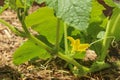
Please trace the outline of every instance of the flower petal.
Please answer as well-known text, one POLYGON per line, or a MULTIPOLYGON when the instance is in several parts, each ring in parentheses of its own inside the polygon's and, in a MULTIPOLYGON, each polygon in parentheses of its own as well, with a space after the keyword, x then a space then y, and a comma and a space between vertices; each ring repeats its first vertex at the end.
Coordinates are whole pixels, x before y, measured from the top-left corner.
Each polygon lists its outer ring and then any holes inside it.
POLYGON ((72 50, 72 52, 77 51, 81 51, 79 52, 83 51, 87 51, 86 50, 89 46, 89 44, 80 44, 80 40, 78 39, 75 40, 71 37, 67 37, 67 40, 68 38, 71 42, 72 50))
POLYGON ((71 37, 67 37, 67 39, 69 39, 71 43, 71 46, 74 46, 75 42, 75 40, 71 37))
POLYGON ((89 44, 80 44, 79 47, 79 51, 86 51, 86 50, 89 46, 89 44))

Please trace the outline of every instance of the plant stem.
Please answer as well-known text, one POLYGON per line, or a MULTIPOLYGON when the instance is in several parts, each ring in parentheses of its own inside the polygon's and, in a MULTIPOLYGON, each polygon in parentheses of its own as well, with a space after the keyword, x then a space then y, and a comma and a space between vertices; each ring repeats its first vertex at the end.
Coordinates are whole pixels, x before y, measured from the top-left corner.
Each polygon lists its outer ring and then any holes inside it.
MULTIPOLYGON (((111 41, 112 39, 105 38, 108 36, 106 34, 105 37, 103 41, 101 53, 99 60, 100 61, 104 61, 107 54, 108 49, 111 41)), ((108 31, 105 33, 108 34, 108 31)))
POLYGON ((22 10, 18 8, 17 10, 17 14, 18 18, 22 25, 22 27, 25 32, 27 36, 30 36, 30 33, 24 21, 26 16, 25 12, 22 11, 22 10))
MULTIPOLYGON (((90 42, 90 46, 91 46, 96 43, 101 41, 105 39, 103 38, 100 39, 95 41, 91 43, 90 42)), ((110 36, 105 38, 111 39, 110 38, 114 40, 115 40, 115 37, 114 36, 110 36)))
POLYGON ((59 36, 60 28, 60 19, 58 17, 57 21, 56 34, 56 46, 55 46, 57 53, 59 49, 59 40, 60 34, 59 36))
POLYGON ((5 21, 1 19, 0 18, 0 22, 10 29, 11 31, 20 36, 25 36, 25 33, 24 35, 22 31, 21 30, 22 33, 20 33, 20 31, 13 26, 8 23, 5 21))
POLYGON ((0 11, 0 14, 9 7, 8 4, 4 4, 4 5, 0 11))
POLYGON ((64 37, 65 49, 65 54, 69 53, 68 52, 68 48, 67 37, 67 25, 68 24, 64 23, 64 37))
POLYGON ((90 71, 93 72, 99 71, 103 69, 111 67, 111 65, 107 63, 106 63, 103 61, 98 61, 94 62, 90 68, 90 71))
POLYGON ((110 44, 112 40, 113 39, 109 39, 106 37, 113 36, 116 38, 118 38, 118 36, 117 36, 119 32, 120 28, 119 26, 120 24, 119 25, 120 21, 120 9, 116 9, 118 8, 114 9, 117 11, 114 11, 113 15, 112 15, 110 20, 108 22, 105 35, 102 46, 102 50, 101 53, 102 53, 99 59, 99 61, 104 61, 106 56, 107 56, 107 53, 109 52, 107 52, 110 44))
POLYGON ((22 22, 21 20, 23 30, 24 30, 28 37, 30 36, 30 33, 23 19, 22 22))
POLYGON ((36 37, 32 35, 31 34, 28 38, 35 43, 36 43, 40 46, 48 51, 48 52, 53 53, 55 52, 54 49, 53 49, 45 44, 45 43, 36 38, 36 37))
POLYGON ((27 28, 24 22, 25 21, 22 22, 23 28, 25 31, 27 35, 27 37, 35 43, 36 43, 42 47, 43 48, 52 53, 54 52, 53 49, 48 46, 43 42, 41 41, 31 34, 30 33, 27 28))
POLYGON ((82 65, 81 65, 76 61, 72 58, 68 56, 63 54, 60 52, 58 53, 58 57, 66 61, 67 62, 72 64, 78 68, 82 71, 86 73, 91 71, 90 70, 90 69, 82 65))

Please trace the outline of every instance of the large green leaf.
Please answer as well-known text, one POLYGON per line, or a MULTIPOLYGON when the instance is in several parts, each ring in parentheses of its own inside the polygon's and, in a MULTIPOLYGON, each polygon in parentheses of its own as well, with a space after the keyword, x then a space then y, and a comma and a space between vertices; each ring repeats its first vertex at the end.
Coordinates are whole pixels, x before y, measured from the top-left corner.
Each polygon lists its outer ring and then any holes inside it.
POLYGON ((64 20, 68 25, 72 26, 77 29, 82 30, 84 30, 88 27, 90 15, 92 5, 91 2, 93 0, 53 0, 55 1, 51 0, 46 0, 46 3, 51 7, 53 7, 56 12, 57 17, 62 18, 63 22, 64 20))
POLYGON ((48 8, 48 7, 43 7, 43 8, 40 8, 37 10, 36 11, 26 17, 25 22, 26 22, 27 27, 30 27, 34 25, 43 24, 44 23, 44 24, 47 24, 47 25, 41 25, 46 27, 48 25, 48 26, 52 26, 55 25, 53 23, 55 23, 56 20, 58 20, 54 17, 54 11, 51 8, 48 8), (48 14, 48 13, 50 13, 48 14), (52 23, 52 22, 54 22, 52 23), (51 21, 52 20, 52 21, 51 21))
MULTIPOLYGON (((53 9, 46 7, 42 7, 44 8, 41 8, 31 14, 26 17, 25 22, 26 20, 26 24, 28 27, 32 26, 32 29, 36 30, 38 32, 42 35, 46 37, 48 40, 49 41, 54 44, 56 39, 56 28, 58 23, 58 19, 54 16, 54 13, 53 9)), ((63 23, 61 20, 59 24, 60 24, 60 35, 59 33, 60 36, 60 40, 62 38, 63 28, 63 23)))
POLYGON ((47 51, 43 49, 39 46, 32 42, 32 41, 29 40, 27 41, 17 49, 14 53, 13 58, 13 62, 17 65, 18 65, 27 61, 28 61, 33 58, 38 57, 45 60, 46 59, 51 57, 49 53, 45 52, 47 51))
POLYGON ((99 32, 105 30, 103 29, 105 28, 101 27, 101 23, 102 25, 103 26, 105 27, 107 25, 104 23, 107 23, 107 21, 105 22, 106 17, 104 16, 103 11, 104 10, 106 9, 96 0, 92 0, 92 10, 91 15, 90 24, 88 28, 87 27, 87 32, 89 36, 91 36, 92 39, 90 40, 92 41, 96 40, 96 38, 99 32))
POLYGON ((55 1, 51 0, 45 0, 48 6, 53 8, 55 11, 56 13, 58 10, 58 0, 53 0, 55 1))
POLYGON ((99 32, 104 30, 103 27, 100 27, 100 23, 96 23, 95 22, 91 23, 87 29, 87 33, 94 38, 96 38, 99 32))
POLYGON ((99 4, 97 0, 93 0, 92 5, 91 18, 90 22, 100 22, 101 21, 103 17, 102 18, 103 13, 103 9, 104 11, 105 9, 100 3, 99 4))

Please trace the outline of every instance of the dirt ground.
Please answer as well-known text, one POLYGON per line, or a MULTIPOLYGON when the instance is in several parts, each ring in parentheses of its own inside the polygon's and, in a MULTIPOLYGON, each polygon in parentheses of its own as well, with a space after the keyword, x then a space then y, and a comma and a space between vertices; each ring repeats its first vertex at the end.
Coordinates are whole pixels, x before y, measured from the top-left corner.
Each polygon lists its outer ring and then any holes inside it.
MULTIPOLYGON (((68 70, 63 69, 59 67, 55 64, 55 61, 51 61, 50 64, 46 65, 47 66, 42 65, 41 61, 39 59, 35 64, 27 62, 21 65, 17 66, 15 66, 12 62, 12 58, 13 52, 27 39, 22 38, 18 36, 17 36, 13 33, 5 26, 0 23, 0 80, 120 80, 120 66, 116 67, 112 67, 108 69, 106 69, 102 71, 94 73, 91 73, 87 75, 80 78, 77 78, 71 74, 68 70), (51 66, 52 66, 52 68, 48 67, 51 66)), ((21 26, 18 20, 14 11, 10 10, 5 10, 0 17, 1 18, 5 20, 11 24, 17 27, 18 28, 22 27, 21 26)), ((110 57, 109 62, 119 61, 120 53, 120 50, 115 48, 111 48, 111 53, 116 51, 117 55, 111 54, 112 57, 110 57)), ((30 9, 33 10, 35 9, 30 9)), ((120 64, 119 62, 117 63, 120 64)))

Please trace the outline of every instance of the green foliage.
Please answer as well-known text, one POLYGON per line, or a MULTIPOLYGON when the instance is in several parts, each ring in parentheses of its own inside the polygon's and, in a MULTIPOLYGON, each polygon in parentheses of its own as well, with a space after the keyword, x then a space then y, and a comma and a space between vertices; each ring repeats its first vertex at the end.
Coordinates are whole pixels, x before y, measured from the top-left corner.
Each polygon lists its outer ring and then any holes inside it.
POLYGON ((85 58, 85 54, 87 53, 83 52, 77 52, 73 54, 72 53, 72 57, 76 59, 84 59, 85 58))
POLYGON ((51 7, 53 7, 56 12, 56 14, 58 18, 62 18, 63 21, 69 25, 72 26, 77 29, 81 30, 85 30, 88 26, 90 18, 91 6, 92 8, 91 0, 56 0, 54 1, 50 0, 46 0, 47 4, 51 7))
POLYGON ((49 0, 45 0, 45 1, 48 6, 53 8, 55 12, 55 14, 58 10, 58 0, 53 0, 55 1, 49 0))
POLYGON ((106 19, 104 15, 103 14, 103 10, 105 10, 105 9, 102 5, 97 2, 97 0, 93 0, 92 4, 92 8, 91 15, 90 24, 87 30, 88 34, 91 35, 93 35, 91 36, 96 38, 97 34, 102 30, 104 29, 99 25, 101 25, 104 19, 106 19))
POLYGON ((120 34, 119 36, 120 26, 119 28, 120 22, 120 8, 115 8, 112 15, 110 20, 108 22, 105 34, 104 39, 102 44, 102 48, 101 52, 100 61, 103 61, 105 58, 107 54, 107 51, 112 40, 114 39, 118 41, 120 40, 120 34))
POLYGON ((50 54, 45 51, 47 50, 45 50, 33 42, 29 40, 28 40, 25 42, 14 52, 13 59, 14 64, 18 65, 27 61, 31 60, 32 58, 39 57, 39 58, 44 60, 51 57, 51 55, 50 54))
POLYGON ((100 31, 97 36, 97 38, 101 39, 102 38, 104 37, 105 31, 100 31))
POLYGON ((26 24, 28 27, 32 27, 32 29, 36 31, 41 35, 45 36, 50 42, 54 44, 56 40, 56 27, 58 23, 60 26, 60 31, 59 36, 60 34, 60 40, 62 38, 63 30, 63 23, 61 20, 59 24, 58 22, 58 19, 54 16, 54 12, 53 9, 46 7, 42 7, 44 8, 41 8, 37 10, 31 14, 27 16, 25 20, 26 24))
POLYGON ((26 17, 25 22, 26 22, 26 25, 27 27, 30 27, 34 25, 36 25, 41 23, 45 23, 45 22, 48 23, 48 26, 51 26, 52 25, 52 26, 56 24, 52 24, 52 22, 54 23, 57 19, 54 17, 54 11, 51 9, 47 7, 40 8, 31 14, 26 17), (48 14, 48 13, 50 13, 48 14), (52 21, 51 20, 52 20, 52 21), (48 22, 49 21, 49 22, 48 22), (51 22, 50 22, 51 21, 51 22))
POLYGON ((99 22, 103 20, 102 17, 103 13, 103 9, 104 10, 106 9, 100 4, 99 4, 97 0, 93 0, 92 5, 91 17, 91 21, 90 19, 91 23, 94 22, 99 22))
MULTIPOLYGON (((104 16, 103 11, 104 10, 106 9, 100 4, 99 3, 97 0, 93 0, 92 4, 92 8, 90 22, 89 27, 87 29, 87 34, 89 38, 89 42, 92 42, 98 40, 98 37, 97 37, 100 32, 105 30, 105 27, 107 23, 108 22, 104 20, 108 19, 104 16)), ((101 41, 97 42, 90 46, 92 47, 89 48, 93 49, 99 56, 101 49, 101 42, 99 42, 101 41)))

